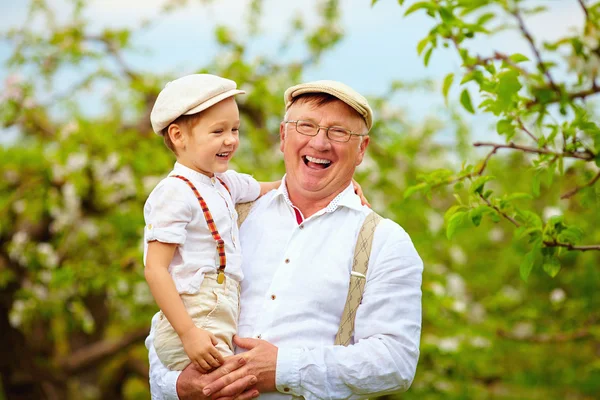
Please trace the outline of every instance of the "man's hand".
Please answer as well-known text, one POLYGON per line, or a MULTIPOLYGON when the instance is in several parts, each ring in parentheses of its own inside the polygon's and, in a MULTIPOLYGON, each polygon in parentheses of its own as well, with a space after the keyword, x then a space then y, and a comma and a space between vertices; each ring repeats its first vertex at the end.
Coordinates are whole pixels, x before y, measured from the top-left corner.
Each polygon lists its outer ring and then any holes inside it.
MULTIPOLYGON (((176 385, 177 394, 180 400, 203 400, 212 398, 203 394, 203 389, 211 383, 221 378, 228 376, 246 364, 246 359, 237 356, 227 357, 227 358, 222 366, 208 374, 204 374, 200 368, 194 363, 190 363, 182 372, 179 376, 176 385)), ((247 400, 258 396, 259 392, 251 387, 256 384, 257 380, 254 375, 249 375, 243 374, 238 380, 231 380, 229 385, 220 392, 225 399, 229 399, 238 398, 242 400, 247 400)))
POLYGON ((222 356, 215 346, 218 342, 213 334, 200 328, 193 326, 180 337, 185 351, 191 361, 199 366, 202 372, 206 373, 223 364, 224 360, 222 356))
MULTIPOLYGON (((260 392, 272 392, 276 390, 276 369, 278 348, 275 346, 263 340, 243 338, 234 335, 234 343, 239 347, 250 351, 231 357, 237 360, 245 360, 244 365, 228 374, 224 375, 205 387, 203 393, 207 396, 214 394, 214 398, 218 398, 230 396, 237 386, 240 380, 249 375, 257 377, 257 381, 254 387, 260 392)), ((252 390, 248 390, 238 399, 246 399, 251 394, 252 390)))

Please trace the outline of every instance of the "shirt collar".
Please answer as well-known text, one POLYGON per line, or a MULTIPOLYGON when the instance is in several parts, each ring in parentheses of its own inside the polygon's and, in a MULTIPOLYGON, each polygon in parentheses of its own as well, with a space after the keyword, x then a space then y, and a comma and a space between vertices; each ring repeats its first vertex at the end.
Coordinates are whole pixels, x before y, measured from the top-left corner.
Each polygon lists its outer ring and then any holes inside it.
MULTIPOLYGON (((353 185, 351 182, 349 186, 340 193, 324 208, 323 212, 334 212, 338 207, 342 206, 357 210, 361 210, 362 206, 360 198, 355 194, 353 185)), ((284 175, 281 183, 274 196, 269 200, 272 201, 277 198, 281 198, 291 207, 295 207, 289 198, 286 183, 286 176, 284 175)))
POLYGON ((201 173, 183 165, 177 162, 175 162, 172 172, 168 175, 181 175, 191 180, 211 185, 210 184, 213 182, 211 178, 201 173))

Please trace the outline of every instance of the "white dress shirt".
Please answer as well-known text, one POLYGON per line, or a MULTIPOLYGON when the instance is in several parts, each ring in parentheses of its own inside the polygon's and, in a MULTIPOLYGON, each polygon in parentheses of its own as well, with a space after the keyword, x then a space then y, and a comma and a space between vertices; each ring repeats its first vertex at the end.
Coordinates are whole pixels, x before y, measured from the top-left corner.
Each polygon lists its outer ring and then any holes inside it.
MULTIPOLYGON (((351 185, 339 195, 325 208, 298 224, 293 207, 287 195, 284 180, 279 189, 270 192, 258 200, 240 230, 243 249, 243 269, 245 278, 242 283, 241 306, 238 334, 242 337, 260 338, 278 346, 276 382, 278 392, 260 394, 265 399, 303 397, 307 399, 329 399, 364 398, 377 394, 406 390, 413 380, 418 359, 421 324, 421 282, 423 265, 408 235, 399 225, 387 219, 381 221, 375 232, 363 300, 356 314, 354 344, 346 347, 333 345, 346 299, 356 240, 363 221, 371 210, 361 204, 351 185)), ((152 332, 145 343, 150 351, 150 380, 154 399, 177 399, 175 388, 178 373, 167 372, 153 352, 152 332)))
POLYGON ((191 181, 205 201, 215 222, 217 229, 225 244, 226 260, 226 274, 240 282, 243 277, 241 263, 242 259, 235 203, 255 200, 260 194, 260 185, 253 177, 230 170, 216 176, 224 181, 231 192, 231 196, 218 179, 204 175, 176 162, 174 168, 168 177, 159 182, 149 196, 144 207, 144 216, 146 225, 144 233, 144 265, 147 257, 148 242, 156 240, 161 242, 179 244, 168 269, 179 293, 196 294, 206 272, 215 271, 219 265, 216 243, 212 236, 198 200, 187 183, 172 175, 180 175, 191 181))

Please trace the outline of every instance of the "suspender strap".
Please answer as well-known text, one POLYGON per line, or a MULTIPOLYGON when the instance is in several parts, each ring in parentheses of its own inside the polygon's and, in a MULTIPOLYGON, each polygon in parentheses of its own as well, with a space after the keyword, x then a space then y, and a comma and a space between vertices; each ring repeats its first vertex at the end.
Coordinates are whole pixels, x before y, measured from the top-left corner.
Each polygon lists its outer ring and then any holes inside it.
POLYGON ((177 178, 182 180, 191 188, 199 203, 202 210, 211 234, 216 242, 217 250, 219 257, 219 275, 223 274, 226 266, 226 257, 224 245, 224 241, 221 237, 217 229, 216 225, 208 207, 205 201, 200 194, 194 185, 186 178, 180 175, 172 175, 172 177, 177 178))
POLYGON ((228 192, 230 195, 232 197, 230 189, 228 187, 224 181, 220 178, 216 176, 215 176, 228 192))
POLYGON ((239 228, 241 225, 244 221, 248 215, 255 202, 256 201, 250 201, 252 202, 241 203, 237 203, 235 207, 238 214, 238 218, 237 222, 239 228))
POLYGON ((340 326, 334 344, 346 346, 353 342, 354 329, 356 312, 361 302, 366 282, 366 277, 374 234, 378 224, 383 218, 376 213, 372 211, 366 218, 362 226, 357 239, 347 298, 340 322, 340 326))

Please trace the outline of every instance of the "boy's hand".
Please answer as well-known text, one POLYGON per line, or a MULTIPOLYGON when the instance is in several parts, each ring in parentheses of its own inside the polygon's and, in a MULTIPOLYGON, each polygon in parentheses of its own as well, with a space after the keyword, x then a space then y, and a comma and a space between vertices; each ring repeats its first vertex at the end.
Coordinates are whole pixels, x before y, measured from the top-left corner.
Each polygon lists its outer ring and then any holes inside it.
POLYGON ((354 189, 355 193, 360 197, 362 206, 363 205, 366 205, 371 208, 371 206, 370 204, 364 195, 364 194, 360 185, 353 179, 352 182, 354 189))
POLYGON ((194 326, 183 334, 181 338, 185 352, 193 363, 197 364, 205 373, 210 371, 213 369, 218 367, 224 363, 223 357, 215 346, 218 342, 213 334, 207 331, 194 326))

